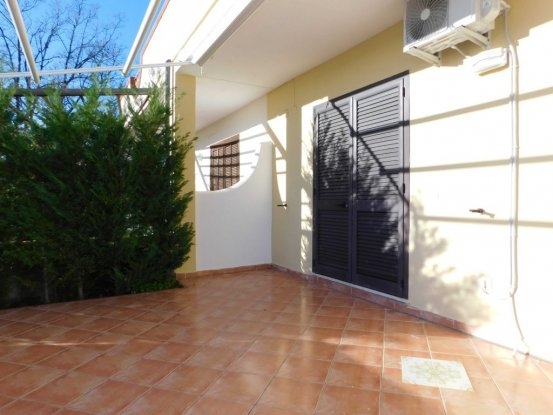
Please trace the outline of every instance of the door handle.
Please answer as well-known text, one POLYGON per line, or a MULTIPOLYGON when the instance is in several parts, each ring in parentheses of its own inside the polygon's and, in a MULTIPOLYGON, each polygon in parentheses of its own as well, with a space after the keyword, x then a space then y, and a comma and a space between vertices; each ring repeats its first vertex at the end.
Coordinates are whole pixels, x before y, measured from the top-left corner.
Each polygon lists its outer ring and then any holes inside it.
POLYGON ((339 204, 336 206, 343 208, 348 208, 349 206, 349 204, 347 203, 342 203, 344 204, 339 204))

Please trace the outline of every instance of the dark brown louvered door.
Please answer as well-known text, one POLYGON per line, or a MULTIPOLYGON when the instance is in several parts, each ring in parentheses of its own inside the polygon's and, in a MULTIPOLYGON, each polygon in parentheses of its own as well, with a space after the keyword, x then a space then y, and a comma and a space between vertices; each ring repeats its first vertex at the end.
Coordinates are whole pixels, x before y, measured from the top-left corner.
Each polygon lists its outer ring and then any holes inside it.
POLYGON ((354 145, 355 160, 353 221, 355 225, 355 248, 353 254, 353 282, 358 285, 397 296, 406 298, 407 290, 406 278, 405 227, 407 210, 405 174, 406 158, 404 152, 404 131, 403 80, 399 79, 371 89, 358 95, 355 101, 355 123, 356 137, 354 145))
POLYGON ((350 281, 349 265, 350 261, 350 220, 352 139, 349 120, 350 116, 350 99, 341 102, 333 103, 320 107, 316 114, 316 123, 317 141, 315 155, 316 182, 314 184, 314 190, 316 197, 316 210, 315 225, 317 230, 315 237, 314 268, 317 273, 345 281, 350 281))
POLYGON ((408 164, 406 148, 405 78, 398 78, 357 93, 335 105, 331 103, 319 108, 315 115, 317 123, 315 185, 315 240, 314 272, 407 299, 407 226, 408 222, 407 171, 408 164), (341 195, 331 200, 327 195, 341 195), (340 262, 339 268, 335 262, 339 256, 340 262), (345 189, 349 187, 349 193, 344 195, 345 189), (339 277, 336 269, 342 270, 339 277))

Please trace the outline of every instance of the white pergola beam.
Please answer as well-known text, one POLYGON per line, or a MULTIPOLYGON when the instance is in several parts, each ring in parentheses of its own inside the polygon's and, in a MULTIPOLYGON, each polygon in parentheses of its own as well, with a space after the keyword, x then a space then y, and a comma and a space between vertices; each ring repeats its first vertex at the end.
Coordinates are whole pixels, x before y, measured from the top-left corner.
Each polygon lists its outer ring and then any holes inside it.
POLYGON ((148 8, 145 14, 138 32, 122 70, 124 75, 127 76, 131 69, 131 67, 138 52, 143 43, 146 36, 155 16, 160 4, 162 0, 150 0, 148 8))
POLYGON ((17 0, 5 0, 8 9, 15 27, 17 34, 33 79, 36 83, 40 83, 40 76, 35 61, 23 19, 19 5, 17 0))

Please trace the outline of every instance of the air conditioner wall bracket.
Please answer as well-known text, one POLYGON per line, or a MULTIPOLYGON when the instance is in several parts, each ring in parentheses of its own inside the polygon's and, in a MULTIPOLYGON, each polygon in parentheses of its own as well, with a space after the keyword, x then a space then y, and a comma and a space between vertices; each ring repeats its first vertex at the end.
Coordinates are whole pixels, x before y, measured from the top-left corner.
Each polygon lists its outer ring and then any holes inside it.
POLYGON ((460 32, 466 39, 485 49, 490 46, 490 41, 489 36, 481 34, 477 32, 467 28, 463 26, 456 27, 456 31, 460 32))
POLYGON ((412 47, 406 51, 408 53, 431 64, 436 66, 440 66, 441 64, 441 59, 439 55, 430 53, 416 47, 412 47))

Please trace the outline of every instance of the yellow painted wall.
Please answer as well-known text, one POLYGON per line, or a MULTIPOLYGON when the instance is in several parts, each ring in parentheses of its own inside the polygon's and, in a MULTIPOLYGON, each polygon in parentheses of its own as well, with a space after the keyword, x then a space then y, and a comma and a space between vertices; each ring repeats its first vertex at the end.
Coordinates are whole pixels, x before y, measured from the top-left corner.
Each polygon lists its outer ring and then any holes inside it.
MULTIPOLYGON (((175 101, 174 114, 177 124, 179 134, 184 135, 188 133, 191 137, 195 137, 195 103, 196 79, 191 76, 184 75, 177 73, 175 76, 175 90, 174 95, 175 101)), ((185 163, 187 167, 185 172, 188 182, 184 190, 186 192, 195 190, 195 180, 194 173, 195 157, 193 149, 187 153, 185 163)), ((177 273, 187 273, 196 271, 196 248, 195 241, 189 254, 189 260, 176 270, 177 273)), ((184 221, 195 223, 196 210, 195 198, 190 203, 184 221)))
MULTIPOLYGON (((505 68, 483 75, 474 74, 463 62, 463 57, 454 50, 444 51, 442 67, 433 67, 402 52, 403 24, 399 24, 338 57, 281 86, 268 95, 268 120, 278 120, 282 132, 276 140, 274 200, 281 200, 283 192, 288 206, 286 210, 273 208, 273 263, 300 271, 311 272, 312 232, 312 109, 315 103, 342 95, 405 71, 410 72, 410 184, 411 196, 409 294, 409 305, 469 324, 477 328, 479 336, 510 346, 522 347, 514 318, 512 303, 508 295, 510 284, 510 231, 509 224, 511 197, 510 163, 511 143, 511 71, 505 68), (469 213, 472 208, 483 208, 494 217, 469 213)), ((553 360, 553 330, 543 331, 543 316, 553 315, 553 253, 553 134, 548 122, 553 108, 553 5, 549 0, 513 0, 509 19, 511 37, 517 46, 520 62, 520 154, 518 254, 518 291, 515 297, 521 328, 532 353, 553 360)), ((505 47, 504 20, 501 15, 492 34, 492 47, 505 47)), ((472 44, 461 44, 460 49, 471 56, 481 50, 472 44)))

